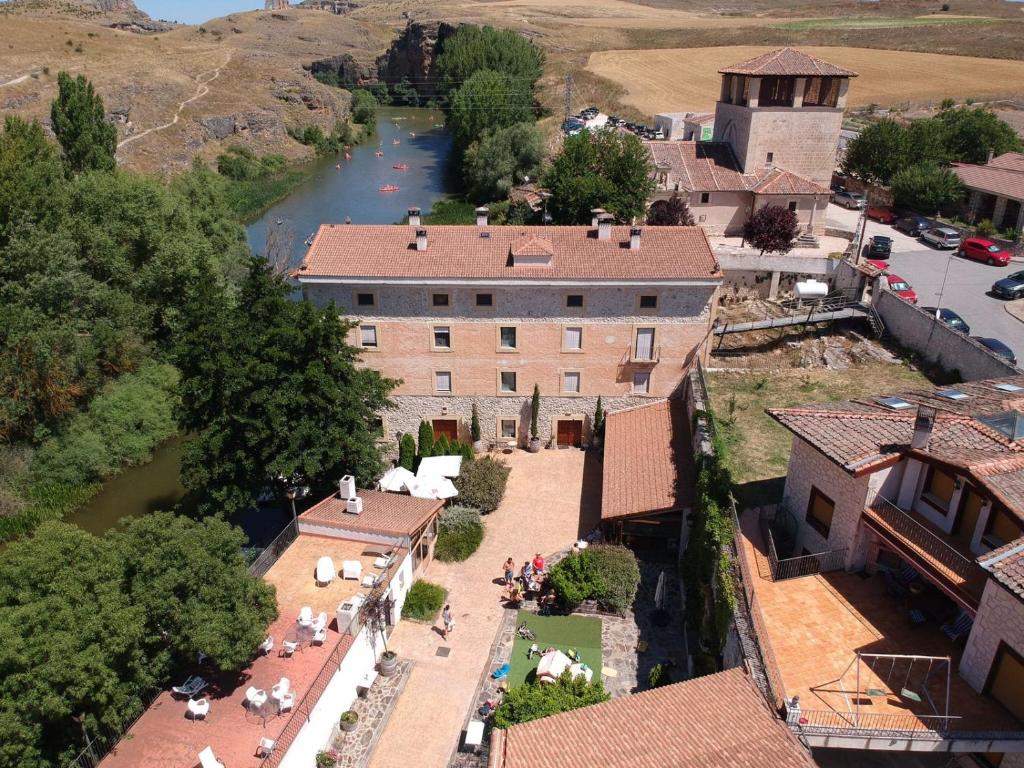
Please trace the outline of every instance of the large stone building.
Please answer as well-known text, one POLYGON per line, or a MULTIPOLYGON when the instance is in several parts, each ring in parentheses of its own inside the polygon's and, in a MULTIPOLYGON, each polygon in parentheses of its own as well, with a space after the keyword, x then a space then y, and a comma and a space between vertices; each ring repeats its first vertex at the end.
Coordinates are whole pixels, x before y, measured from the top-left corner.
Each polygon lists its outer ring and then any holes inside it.
POLYGON ((754 210, 768 204, 785 206, 796 212, 802 230, 811 234, 822 234, 849 82, 857 74, 791 48, 782 48, 721 70, 721 94, 715 108, 713 141, 648 142, 656 174, 655 201, 668 199, 675 192, 685 197, 698 224, 714 234, 738 235, 754 210))
POLYGON ((542 393, 538 434, 544 442, 575 445, 588 442, 597 396, 611 410, 665 398, 675 390, 687 367, 704 348, 711 328, 721 272, 700 227, 648 228, 613 227, 607 214, 595 227, 529 227, 488 225, 483 210, 477 226, 420 226, 418 209, 411 210, 409 226, 328 225, 321 227, 295 276, 307 297, 320 306, 332 301, 354 322, 351 341, 363 350, 363 363, 401 381, 392 398, 397 407, 384 415, 384 433, 392 439, 404 432, 415 432, 421 419, 433 422, 435 433, 469 440, 472 405, 477 407, 483 440, 525 444, 530 426, 530 399, 535 384, 542 393))

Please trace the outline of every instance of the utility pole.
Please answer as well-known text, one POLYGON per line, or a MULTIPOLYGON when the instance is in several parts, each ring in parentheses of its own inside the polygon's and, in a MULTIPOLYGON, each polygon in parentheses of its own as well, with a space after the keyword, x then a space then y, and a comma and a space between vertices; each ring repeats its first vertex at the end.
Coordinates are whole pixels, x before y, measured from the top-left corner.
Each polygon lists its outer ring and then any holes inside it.
POLYGON ((568 119, 572 113, 572 92, 573 82, 571 73, 566 73, 565 78, 564 107, 564 119, 568 120, 568 119))

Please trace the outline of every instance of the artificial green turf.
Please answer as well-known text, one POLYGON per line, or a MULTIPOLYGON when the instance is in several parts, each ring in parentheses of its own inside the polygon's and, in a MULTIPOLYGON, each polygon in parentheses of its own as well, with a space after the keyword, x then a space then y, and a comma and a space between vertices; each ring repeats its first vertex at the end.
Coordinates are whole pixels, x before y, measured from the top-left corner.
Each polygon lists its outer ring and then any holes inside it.
POLYGON ((536 641, 529 641, 515 635, 512 653, 510 674, 507 679, 509 688, 533 681, 540 656, 535 654, 531 660, 527 658, 528 649, 535 642, 540 650, 553 646, 564 653, 573 648, 580 656, 582 661, 594 670, 593 680, 600 680, 602 665, 601 640, 601 619, 594 617, 568 616, 539 616, 529 611, 519 610, 517 618, 516 628, 525 622, 536 636, 536 641))

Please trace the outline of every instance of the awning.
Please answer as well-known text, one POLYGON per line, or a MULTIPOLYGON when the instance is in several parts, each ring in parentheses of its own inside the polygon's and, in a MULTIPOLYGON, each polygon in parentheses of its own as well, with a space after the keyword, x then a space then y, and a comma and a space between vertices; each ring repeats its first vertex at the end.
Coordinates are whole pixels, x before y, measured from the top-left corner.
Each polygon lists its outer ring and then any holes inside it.
POLYGON ((450 478, 459 477, 462 459, 461 455, 448 455, 446 456, 434 456, 421 459, 419 466, 416 473, 416 477, 445 477, 450 478))

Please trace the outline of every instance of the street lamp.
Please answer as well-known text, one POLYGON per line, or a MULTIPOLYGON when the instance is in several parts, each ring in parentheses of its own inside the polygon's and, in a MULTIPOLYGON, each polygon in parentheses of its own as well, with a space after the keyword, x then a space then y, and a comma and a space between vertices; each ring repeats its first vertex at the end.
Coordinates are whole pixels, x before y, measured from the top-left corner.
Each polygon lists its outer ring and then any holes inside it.
POLYGON ((949 271, 953 258, 956 254, 955 250, 947 259, 947 263, 943 279, 938 296, 938 298, 935 316, 938 318, 941 308, 944 291, 949 271))

